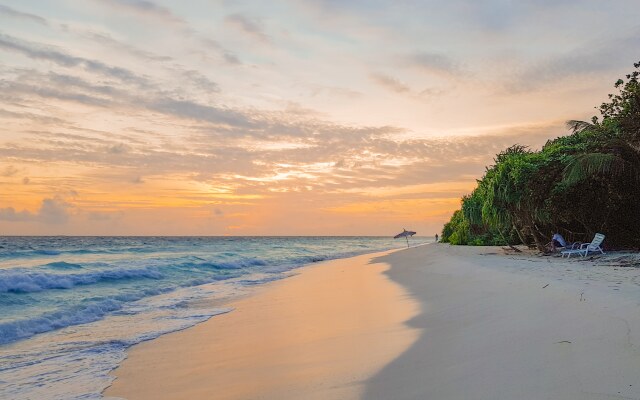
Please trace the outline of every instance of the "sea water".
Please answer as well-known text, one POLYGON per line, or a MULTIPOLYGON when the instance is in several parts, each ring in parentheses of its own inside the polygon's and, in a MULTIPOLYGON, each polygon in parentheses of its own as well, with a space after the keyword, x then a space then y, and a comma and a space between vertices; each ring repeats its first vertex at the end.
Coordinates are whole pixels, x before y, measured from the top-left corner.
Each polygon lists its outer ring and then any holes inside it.
MULTIPOLYGON (((231 309, 220 306, 220 300, 238 295, 251 286, 290 276, 295 268, 314 262, 406 246, 406 241, 377 237, 0 237, 0 399, 101 399, 101 393, 114 379, 109 374, 126 356, 127 348, 137 343, 192 326, 231 309)), ((428 240, 414 237, 410 244, 418 244, 428 240)))

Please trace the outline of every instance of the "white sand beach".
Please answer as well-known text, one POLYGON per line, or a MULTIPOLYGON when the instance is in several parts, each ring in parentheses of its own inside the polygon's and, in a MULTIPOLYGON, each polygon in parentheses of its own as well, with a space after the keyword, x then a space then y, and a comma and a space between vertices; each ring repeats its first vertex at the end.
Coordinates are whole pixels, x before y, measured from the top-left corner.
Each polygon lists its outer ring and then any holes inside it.
POLYGON ((214 398, 219 399, 488 399, 640 399, 640 353, 638 349, 640 326, 640 268, 613 255, 588 259, 564 259, 523 254, 507 255, 498 247, 456 247, 438 244, 422 246, 400 251, 327 262, 302 269, 297 276, 257 288, 254 294, 231 303, 235 310, 192 328, 132 347, 127 360, 114 373, 117 378, 105 395, 130 399, 214 398))

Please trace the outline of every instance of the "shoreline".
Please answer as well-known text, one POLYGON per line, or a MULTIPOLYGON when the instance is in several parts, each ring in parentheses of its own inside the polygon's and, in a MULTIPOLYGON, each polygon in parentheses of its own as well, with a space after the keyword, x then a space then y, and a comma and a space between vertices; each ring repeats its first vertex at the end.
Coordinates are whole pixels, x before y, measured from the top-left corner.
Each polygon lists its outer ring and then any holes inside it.
POLYGON ((233 312, 217 316, 185 330, 164 335, 151 341, 138 344, 129 349, 127 358, 111 373, 118 378, 102 393, 108 398, 148 399, 195 398, 237 399, 256 398, 266 399, 299 398, 357 398, 364 389, 362 383, 395 357, 417 337, 417 333, 402 324, 417 312, 417 306, 400 285, 392 282, 381 273, 390 267, 380 262, 372 263, 373 258, 404 250, 397 249, 311 264, 296 270, 296 275, 257 287, 248 295, 232 300, 225 306, 233 307, 233 312))
MULTIPOLYGON (((24 255, 17 251, 10 251, 16 269, 0 270, 11 278, 4 281, 9 303, 19 300, 20 307, 9 307, 5 316, 18 315, 23 318, 2 325, 0 361, 6 365, 0 375, 0 397, 15 398, 61 398, 90 396, 98 398, 113 381, 112 373, 127 356, 130 349, 139 343, 152 341, 164 335, 193 327, 216 315, 230 311, 227 305, 234 301, 250 296, 264 286, 299 274, 299 270, 332 260, 397 249, 398 243, 389 238, 355 238, 349 239, 313 238, 213 240, 199 238, 184 240, 160 237, 150 241, 114 242, 108 238, 93 241, 90 250, 83 239, 71 239, 54 251, 48 250, 57 243, 36 240, 24 255), (57 312, 50 317, 45 311, 52 308, 57 312), (63 282, 63 290, 57 289, 58 282, 63 282), (32 302, 30 292, 37 292, 32 302), (95 259, 107 262, 92 264, 95 259), (22 337, 13 341, 10 335, 22 337)), ((18 248, 23 242, 10 242, 9 249, 18 248)))
MULTIPOLYGON (((119 378, 104 393, 134 399, 189 397, 232 399, 370 399, 374 400, 430 398, 455 400, 463 398, 484 399, 544 398, 566 400, 617 398, 640 399, 640 351, 635 347, 640 339, 640 268, 623 268, 617 257, 591 261, 504 254, 499 247, 465 247, 438 244, 329 261, 301 268, 296 276, 268 284, 238 302, 243 308, 182 331, 132 347, 129 358, 113 373, 119 378), (314 291, 293 289, 301 280, 316 286, 319 275, 328 274, 333 263, 344 264, 331 276, 349 292, 364 278, 380 283, 371 299, 378 299, 392 318, 373 326, 363 323, 362 315, 376 316, 377 307, 367 300, 350 309, 343 298, 334 303, 335 312, 341 312, 353 330, 338 329, 331 318, 320 319, 308 310, 314 291), (315 320, 324 331, 326 342, 310 340, 299 343, 296 336, 285 334, 306 318, 298 333, 315 320), (255 320, 258 309, 269 314, 273 324, 269 325, 278 335, 260 335, 267 330, 255 320), (277 320, 290 308, 285 298, 306 304, 287 318, 277 320), (367 274, 354 280, 341 276, 348 265, 367 274), (362 351, 361 340, 373 338, 373 342, 362 351), (380 288, 390 290, 391 296, 380 294, 380 288), (245 311, 255 318, 238 318, 245 311), (266 351, 247 351, 247 347, 266 351)), ((322 299, 332 301, 335 296, 323 294, 322 299)))

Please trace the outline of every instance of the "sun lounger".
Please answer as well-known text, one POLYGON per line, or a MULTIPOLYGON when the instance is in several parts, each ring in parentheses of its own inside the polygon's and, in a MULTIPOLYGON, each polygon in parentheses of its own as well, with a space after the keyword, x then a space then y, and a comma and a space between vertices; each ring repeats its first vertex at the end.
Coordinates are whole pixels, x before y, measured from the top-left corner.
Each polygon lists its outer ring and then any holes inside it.
POLYGON ((566 255, 568 259, 572 254, 577 254, 583 256, 581 257, 586 257, 589 252, 593 252, 598 251, 602 253, 600 254, 605 254, 603 250, 600 246, 604 240, 605 237, 606 236, 600 233, 596 233, 591 243, 584 243, 577 249, 573 249, 565 250, 560 253, 563 258, 566 255))
POLYGON ((582 243, 583 242, 579 242, 569 243, 567 241, 566 246, 558 247, 556 247, 556 250, 559 252, 570 250, 578 250, 580 247, 582 243))

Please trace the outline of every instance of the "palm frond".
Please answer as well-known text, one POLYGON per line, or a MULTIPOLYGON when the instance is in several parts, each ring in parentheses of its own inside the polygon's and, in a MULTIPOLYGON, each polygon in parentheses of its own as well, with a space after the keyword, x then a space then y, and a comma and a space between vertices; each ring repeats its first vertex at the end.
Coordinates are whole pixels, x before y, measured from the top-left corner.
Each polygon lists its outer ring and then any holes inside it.
POLYGON ((569 185, 575 184, 594 175, 613 174, 619 174, 623 172, 625 168, 625 161, 614 154, 602 153, 588 153, 573 156, 564 171, 564 182, 569 185))
POLYGON ((566 126, 572 133, 576 133, 592 129, 596 129, 596 125, 590 122, 584 121, 574 120, 570 120, 566 122, 566 126))

